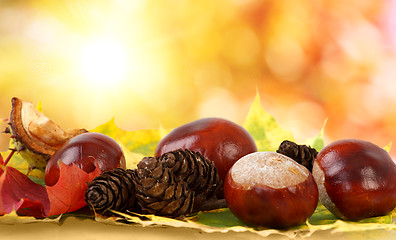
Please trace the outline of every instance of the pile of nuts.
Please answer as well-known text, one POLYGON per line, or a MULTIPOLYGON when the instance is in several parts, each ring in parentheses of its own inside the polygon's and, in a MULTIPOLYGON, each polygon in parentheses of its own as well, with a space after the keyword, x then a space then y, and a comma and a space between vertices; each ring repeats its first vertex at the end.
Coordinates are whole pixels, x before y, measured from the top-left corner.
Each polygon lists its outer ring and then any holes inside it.
MULTIPOLYGON (((185 149, 199 153, 213 162, 223 183, 217 197, 225 199, 230 211, 247 224, 272 228, 283 228, 292 227, 305 222, 314 212, 319 201, 336 216, 345 220, 354 220, 389 214, 396 206, 396 164, 385 150, 370 142, 354 139, 345 139, 336 141, 326 146, 317 154, 310 147, 302 156, 311 156, 313 163, 312 173, 300 162, 308 159, 295 160, 281 153, 275 152, 258 152, 254 139, 242 126, 221 118, 204 118, 181 126, 173 130, 159 142, 155 151, 155 157, 180 149, 185 149)), ((57 184, 59 177, 59 160, 68 165, 75 164, 88 173, 93 171, 97 164, 102 172, 110 169, 125 168, 125 158, 120 146, 112 139, 100 133, 90 133, 83 129, 65 131, 34 108, 31 103, 13 97, 13 106, 9 126, 5 132, 11 133, 17 151, 27 159, 30 167, 46 171, 45 178, 46 185, 51 186, 57 184)))

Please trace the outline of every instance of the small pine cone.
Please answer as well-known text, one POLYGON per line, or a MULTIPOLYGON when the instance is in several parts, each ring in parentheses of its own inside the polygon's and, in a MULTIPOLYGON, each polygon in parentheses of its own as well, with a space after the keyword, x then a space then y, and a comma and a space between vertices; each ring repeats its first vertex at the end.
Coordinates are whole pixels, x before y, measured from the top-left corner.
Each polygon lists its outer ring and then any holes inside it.
POLYGON ((286 140, 280 144, 280 145, 277 151, 277 152, 287 156, 291 158, 300 164, 304 166, 312 173, 313 163, 318 153, 317 150, 306 145, 299 145, 293 142, 286 140))
POLYGON ((191 213, 194 200, 194 192, 189 190, 187 184, 179 177, 172 172, 170 168, 163 166, 163 163, 156 158, 152 157, 144 157, 139 163, 135 172, 134 180, 136 191, 137 202, 143 212, 143 213, 152 214, 170 217, 175 217, 191 213))
POLYGON ((221 185, 221 181, 219 177, 214 163, 199 153, 188 150, 177 150, 166 153, 159 157, 159 160, 163 162, 164 166, 171 169, 174 173, 187 183, 189 189, 195 192, 194 205, 194 210, 199 210, 201 205, 205 203, 209 199, 214 197, 221 185))
POLYGON ((132 208, 135 198, 135 188, 132 177, 133 177, 133 170, 128 170, 117 168, 116 169, 105 171, 98 176, 94 179, 88 184, 88 188, 85 193, 85 200, 90 208, 97 212, 102 213, 106 213, 109 209, 114 210, 122 212, 132 208))

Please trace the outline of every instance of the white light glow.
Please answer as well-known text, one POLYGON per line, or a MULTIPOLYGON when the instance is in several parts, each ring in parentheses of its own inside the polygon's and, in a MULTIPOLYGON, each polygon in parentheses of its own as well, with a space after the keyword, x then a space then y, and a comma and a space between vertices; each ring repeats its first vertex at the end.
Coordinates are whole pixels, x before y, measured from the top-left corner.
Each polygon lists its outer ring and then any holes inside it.
POLYGON ((91 84, 95 84, 102 87, 119 83, 127 76, 127 67, 129 62, 126 48, 116 41, 109 39, 98 39, 96 40, 85 44, 81 47, 79 66, 84 79, 91 84))

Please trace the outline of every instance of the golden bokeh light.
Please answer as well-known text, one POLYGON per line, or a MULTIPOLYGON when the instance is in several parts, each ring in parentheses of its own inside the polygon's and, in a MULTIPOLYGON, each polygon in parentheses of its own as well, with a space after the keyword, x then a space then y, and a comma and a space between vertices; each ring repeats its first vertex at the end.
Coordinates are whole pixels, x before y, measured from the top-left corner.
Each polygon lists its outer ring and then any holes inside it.
MULTIPOLYGON (((300 142, 319 132, 327 118, 325 133, 327 142, 341 138, 362 138, 383 146, 396 139, 396 98, 395 69, 396 57, 396 1, 351 1, 342 4, 334 1, 237 1, 210 1, 206 0, 188 1, 165 1, 91 0, 57 1, 47 0, 1 1, 0 17, 0 118, 7 118, 11 109, 10 98, 17 96, 36 104, 41 101, 45 113, 65 128, 93 128, 113 118, 120 127, 127 130, 164 127, 171 128, 199 118, 211 116, 223 117, 242 124, 256 93, 260 94, 263 107, 275 117, 282 127, 292 130, 300 142)), ((396 155, 396 147, 391 154, 396 155)))

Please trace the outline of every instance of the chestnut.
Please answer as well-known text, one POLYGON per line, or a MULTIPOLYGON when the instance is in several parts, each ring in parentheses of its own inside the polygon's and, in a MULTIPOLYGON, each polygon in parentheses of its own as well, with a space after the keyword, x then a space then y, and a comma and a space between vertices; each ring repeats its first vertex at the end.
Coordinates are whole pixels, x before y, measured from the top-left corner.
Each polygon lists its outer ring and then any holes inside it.
POLYGON ((386 151, 373 143, 367 141, 355 139, 341 139, 333 142, 322 149, 317 156, 313 166, 313 175, 319 190, 319 198, 322 203, 328 210, 341 219, 354 221, 376 216, 384 215, 392 211, 396 205, 396 165, 386 151))
POLYGON ((273 152, 254 152, 243 157, 234 164, 228 173, 224 185, 224 192, 226 201, 231 212, 241 220, 250 225, 272 228, 286 228, 296 226, 306 221, 314 212, 318 203, 318 191, 317 186, 311 173, 304 167, 285 155, 273 152))
POLYGON ((223 182, 228 171, 236 161, 245 155, 257 151, 256 145, 250 133, 241 126, 228 120, 220 118, 204 118, 186 124, 174 129, 159 142, 155 151, 155 156, 158 157, 167 152, 179 149, 187 149, 200 153, 207 158, 213 161, 218 170, 219 177, 223 182))
POLYGON ((60 172, 58 160, 68 165, 75 164, 81 169, 88 173, 89 173, 95 170, 97 164, 102 172, 106 170, 110 170, 118 167, 126 169, 126 165, 125 158, 122 149, 116 141, 104 134, 92 132, 86 132, 88 133, 83 133, 72 138, 63 146, 58 150, 55 153, 50 159, 45 170, 45 182, 47 186, 52 186, 56 184, 59 178, 60 172))

